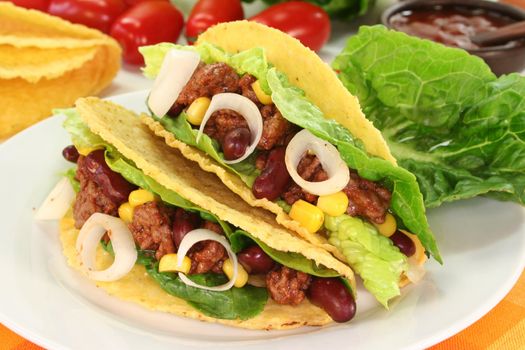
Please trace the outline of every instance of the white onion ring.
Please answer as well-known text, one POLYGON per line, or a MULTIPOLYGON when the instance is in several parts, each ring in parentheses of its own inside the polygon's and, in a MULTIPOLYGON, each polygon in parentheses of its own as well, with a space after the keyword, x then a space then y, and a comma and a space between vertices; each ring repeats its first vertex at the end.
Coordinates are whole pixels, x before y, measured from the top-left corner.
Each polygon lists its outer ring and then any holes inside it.
POLYGON ((329 143, 315 136, 307 130, 303 129, 293 137, 286 149, 285 162, 288 171, 293 180, 302 188, 312 194, 320 196, 325 195, 332 194, 342 190, 348 184, 350 177, 348 167, 342 159, 336 147, 329 143), (323 168, 327 173, 329 177, 326 181, 312 182, 304 180, 297 172, 297 168, 301 159, 307 151, 313 151, 320 161, 323 168))
POLYGON ((210 230, 200 228, 202 229, 196 229, 189 232, 185 235, 180 244, 177 253, 177 267, 182 267, 183 260, 190 248, 195 244, 201 241, 208 240, 212 240, 217 242, 224 246, 233 265, 233 270, 234 270, 232 278, 227 283, 217 286, 211 287, 197 284, 189 279, 184 273, 180 272, 178 275, 185 284, 198 288, 214 291, 223 291, 231 289, 234 284, 238 274, 238 265, 237 258, 234 252, 232 251, 229 243, 225 237, 210 230))
POLYGON ((154 83, 150 94, 148 98, 148 105, 151 111, 158 117, 163 117, 170 109, 177 99, 181 91, 190 79, 197 67, 200 61, 200 57, 197 52, 172 49, 165 56, 162 65, 154 83))
POLYGON ((35 219, 40 220, 57 220, 62 218, 66 213, 70 207, 75 197, 75 192, 69 180, 64 177, 58 182, 48 195, 38 210, 35 215, 35 219))
POLYGON ((119 279, 131 271, 137 259, 137 253, 133 237, 130 231, 124 222, 120 219, 106 214, 98 213, 93 213, 85 223, 81 229, 76 242, 76 248, 79 253, 82 264, 89 278, 99 281, 114 281, 119 279), (95 266, 96 250, 100 242, 106 231, 111 240, 114 253, 114 261, 112 265, 104 270, 94 270, 95 266))
POLYGON ((263 123, 261 114, 256 104, 246 97, 235 93, 219 93, 221 94, 214 95, 203 119, 196 139, 198 143, 202 135, 205 125, 213 113, 218 110, 227 109, 232 110, 240 114, 246 121, 251 134, 250 144, 245 151, 244 155, 234 160, 223 160, 227 164, 235 164, 247 158, 255 149, 262 135, 263 127, 263 123))

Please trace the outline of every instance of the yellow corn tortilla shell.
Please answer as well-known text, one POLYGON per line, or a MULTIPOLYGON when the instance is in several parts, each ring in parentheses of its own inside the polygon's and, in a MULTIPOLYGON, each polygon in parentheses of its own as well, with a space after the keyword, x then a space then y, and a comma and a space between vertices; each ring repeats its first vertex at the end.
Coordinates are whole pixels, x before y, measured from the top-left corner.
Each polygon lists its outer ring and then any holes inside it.
POLYGON ((87 62, 93 59, 97 52, 98 48, 94 46, 75 48, 59 48, 43 49, 35 47, 17 47, 5 44, 0 44, 0 76, 4 79, 11 79, 20 78, 30 83, 37 83, 42 79, 53 79, 61 76, 69 71, 81 68, 87 62))
MULTIPOLYGON (((265 210, 250 206, 228 190, 214 174, 204 171, 179 153, 168 146, 159 138, 155 137, 133 112, 110 102, 91 97, 77 100, 76 106, 78 113, 91 130, 117 149, 125 157, 134 162, 139 169, 165 187, 190 200, 195 204, 210 211, 221 219, 248 232, 272 248, 285 252, 294 252, 336 271, 350 282, 355 296, 356 287, 353 271, 345 264, 333 257, 330 253, 299 238, 275 222, 273 215, 265 210)), ((297 327, 304 325, 323 325, 332 320, 320 309, 305 301, 296 307, 278 305, 269 301, 263 314, 246 321, 228 321, 211 319, 202 315, 173 298, 161 297, 155 292, 155 300, 148 302, 141 301, 142 292, 137 290, 135 282, 127 282, 128 288, 116 281, 109 293, 119 297, 138 302, 151 308, 159 309, 180 315, 242 327, 258 329, 281 329, 297 327)))
POLYGON ((77 98, 96 94, 108 85, 119 70, 121 50, 116 41, 100 32, 81 25, 77 25, 39 11, 29 10, 17 7, 8 2, 0 2, 0 103, 3 107, 0 113, 0 140, 5 138, 50 115, 53 108, 70 107, 77 98))

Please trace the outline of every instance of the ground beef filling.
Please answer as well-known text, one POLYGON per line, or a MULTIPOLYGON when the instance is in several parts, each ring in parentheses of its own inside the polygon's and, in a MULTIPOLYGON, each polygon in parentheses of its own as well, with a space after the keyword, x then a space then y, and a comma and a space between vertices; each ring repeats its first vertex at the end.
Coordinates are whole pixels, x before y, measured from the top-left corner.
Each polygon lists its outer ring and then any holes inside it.
POLYGON ((96 183, 91 172, 88 171, 85 157, 80 156, 77 162, 78 168, 77 166, 76 178, 80 184, 80 190, 77 195, 73 207, 73 215, 75 222, 75 228, 80 229, 91 215, 95 213, 102 213, 114 216, 118 216, 118 207, 122 204, 118 202, 113 198, 107 195, 102 186, 96 183))
POLYGON ((305 299, 305 292, 308 288, 311 281, 311 276, 305 273, 288 268, 284 266, 280 266, 280 267, 268 273, 266 279, 267 288, 273 300, 279 304, 298 305, 305 299))

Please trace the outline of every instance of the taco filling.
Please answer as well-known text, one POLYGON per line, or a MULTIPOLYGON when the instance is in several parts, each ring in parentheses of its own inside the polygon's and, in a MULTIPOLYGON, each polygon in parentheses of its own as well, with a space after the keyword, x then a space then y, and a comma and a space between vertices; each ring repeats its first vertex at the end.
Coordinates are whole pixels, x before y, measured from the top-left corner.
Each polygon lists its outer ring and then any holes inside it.
MULTIPOLYGON (((416 215, 408 210, 398 210, 402 195, 389 178, 373 175, 367 180, 359 174, 367 172, 367 164, 357 157, 363 156, 380 160, 366 155, 359 140, 355 139, 346 128, 332 120, 325 119, 322 112, 304 96, 304 92, 292 85, 284 74, 267 62, 264 49, 255 47, 232 55, 207 42, 201 42, 197 47, 187 47, 170 44, 163 44, 140 48, 146 60, 145 74, 156 79, 147 101, 154 120, 144 120, 157 134, 164 137, 171 144, 165 130, 177 140, 199 149, 241 180, 250 190, 255 206, 265 200, 273 202, 293 220, 300 225, 300 230, 310 242, 318 242, 342 259, 346 260, 363 279, 365 285, 383 305, 387 306, 388 300, 400 294, 399 285, 405 284, 407 278, 416 283, 425 273, 421 266, 426 259, 425 250, 439 257, 435 243, 424 216, 424 209, 416 215), (422 222, 414 223, 414 216, 422 215, 422 222), (361 169, 353 168, 349 165, 359 165, 361 169)), ((236 184, 222 179, 229 187, 246 200, 246 193, 236 191, 236 184)), ((383 167, 398 168, 390 164, 381 160, 383 167)))
POLYGON ((75 110, 68 110, 64 126, 71 133, 74 144, 63 149, 63 157, 77 164, 67 174, 76 192, 72 213, 75 228, 79 230, 76 247, 89 278, 99 281, 113 282, 123 277, 137 264, 144 266, 148 275, 168 293, 184 300, 204 315, 220 319, 243 320, 255 317, 262 312, 269 299, 275 304, 299 307, 308 302, 322 308, 335 322, 346 322, 355 316, 354 287, 338 273, 297 253, 278 251, 247 232, 231 225, 183 198, 146 175, 112 146, 87 129, 75 110), (112 266, 104 270, 96 269, 92 260, 94 252, 99 243, 115 257, 112 266))

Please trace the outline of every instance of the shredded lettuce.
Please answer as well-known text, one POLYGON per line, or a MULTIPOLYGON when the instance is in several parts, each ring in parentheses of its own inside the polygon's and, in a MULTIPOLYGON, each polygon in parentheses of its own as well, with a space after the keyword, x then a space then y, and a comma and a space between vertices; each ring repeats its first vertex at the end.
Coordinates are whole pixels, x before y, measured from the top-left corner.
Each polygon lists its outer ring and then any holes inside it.
POLYGON ((340 79, 350 92, 358 97, 366 115, 383 134, 393 154, 401 166, 415 174, 427 207, 437 207, 443 203, 483 195, 525 204, 525 78, 517 74, 497 78, 481 59, 462 50, 450 48, 430 41, 416 38, 378 26, 360 28, 358 35, 350 38, 346 46, 333 62, 334 69, 338 70, 340 79))
POLYGON ((372 225, 358 218, 345 215, 336 217, 326 216, 325 225, 329 235, 329 242, 338 248, 346 258, 348 262, 362 278, 365 286, 376 298, 386 308, 390 299, 400 294, 399 283, 402 273, 408 269, 407 257, 400 252, 389 239, 379 234, 372 225))

